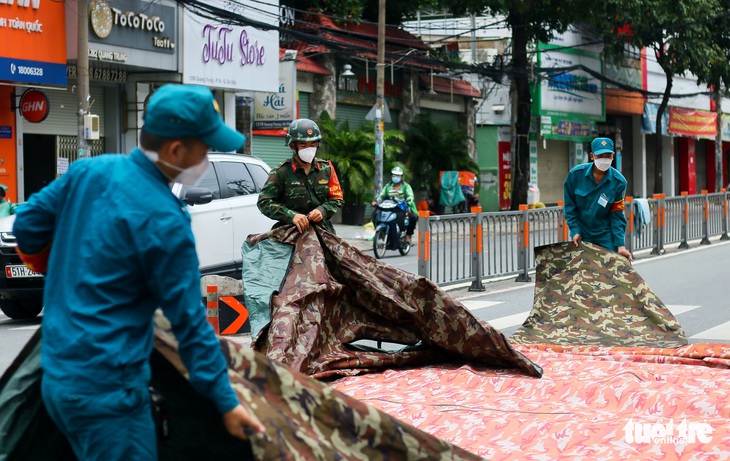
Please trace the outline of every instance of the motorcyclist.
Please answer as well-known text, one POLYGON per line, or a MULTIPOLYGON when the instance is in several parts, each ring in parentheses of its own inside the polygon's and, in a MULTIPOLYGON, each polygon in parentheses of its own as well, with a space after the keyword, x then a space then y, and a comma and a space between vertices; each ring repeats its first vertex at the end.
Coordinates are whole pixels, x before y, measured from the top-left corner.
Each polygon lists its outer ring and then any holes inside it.
POLYGON ((380 192, 372 204, 374 206, 380 202, 388 198, 398 201, 405 201, 408 206, 408 208, 399 219, 399 224, 401 228, 405 227, 404 223, 406 215, 410 218, 406 231, 406 241, 410 242, 412 236, 418 219, 418 213, 415 202, 412 188, 407 182, 403 181, 404 172, 402 168, 395 166, 391 171, 391 180, 380 192))

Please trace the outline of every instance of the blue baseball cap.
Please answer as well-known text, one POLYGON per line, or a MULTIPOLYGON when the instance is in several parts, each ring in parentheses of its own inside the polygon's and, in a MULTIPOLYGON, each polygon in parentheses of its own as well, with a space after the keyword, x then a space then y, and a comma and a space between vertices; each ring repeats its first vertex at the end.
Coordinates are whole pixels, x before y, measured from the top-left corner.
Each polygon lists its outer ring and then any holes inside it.
POLYGON ((214 150, 224 152, 237 150, 242 147, 246 139, 244 135, 225 125, 221 116, 219 107, 211 90, 205 87, 194 85, 166 84, 155 91, 149 99, 144 116, 144 130, 154 135, 169 139, 196 138, 203 142, 214 150))
POLYGON ((614 142, 610 138, 600 137, 593 140, 591 144, 591 150, 594 155, 598 155, 608 153, 614 153, 614 142))

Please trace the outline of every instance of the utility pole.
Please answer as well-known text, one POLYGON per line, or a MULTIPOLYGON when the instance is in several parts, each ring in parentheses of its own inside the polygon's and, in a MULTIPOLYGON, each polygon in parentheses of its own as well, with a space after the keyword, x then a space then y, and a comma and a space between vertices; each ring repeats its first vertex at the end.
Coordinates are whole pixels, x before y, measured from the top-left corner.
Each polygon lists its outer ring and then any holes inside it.
POLYGON ((713 96, 715 97, 716 121, 715 157, 716 182, 715 187, 715 192, 718 192, 725 187, 725 179, 723 173, 722 135, 722 99, 721 84, 719 83, 715 86, 715 90, 713 96))
POLYGON ((384 92, 385 52, 385 12, 386 4, 385 0, 379 0, 378 42, 377 47, 376 82, 376 115, 375 120, 376 124, 375 131, 376 136, 375 157, 375 173, 374 178, 375 194, 377 195, 383 186, 384 130, 384 92))
POLYGON ((88 0, 78 0, 78 31, 77 54, 77 79, 78 113, 78 138, 77 142, 78 152, 78 158, 89 156, 89 146, 84 131, 84 116, 89 112, 89 73, 88 50, 88 0))

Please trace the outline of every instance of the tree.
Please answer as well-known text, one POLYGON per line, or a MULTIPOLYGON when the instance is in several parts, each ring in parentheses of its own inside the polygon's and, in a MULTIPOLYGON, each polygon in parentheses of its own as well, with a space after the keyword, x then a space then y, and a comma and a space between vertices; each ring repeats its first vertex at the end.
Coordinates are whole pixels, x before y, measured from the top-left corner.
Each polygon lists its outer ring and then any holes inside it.
POLYGON ((516 118, 515 122, 516 142, 514 148, 511 208, 516 209, 522 204, 527 203, 527 193, 529 177, 529 135, 532 118, 532 104, 530 90, 531 82, 531 59, 528 53, 540 41, 547 42, 554 32, 564 32, 570 24, 582 21, 591 14, 591 9, 601 2, 590 2, 578 0, 439 0, 440 5, 449 8, 455 16, 469 14, 503 16, 512 31, 511 58, 512 99, 516 102, 516 118))
POLYGON ((681 75, 687 72, 705 76, 709 75, 708 63, 713 54, 711 38, 712 20, 720 13, 718 0, 646 0, 639 2, 632 0, 607 0, 600 4, 605 10, 605 14, 591 17, 593 24, 603 31, 606 55, 616 59, 620 58, 626 45, 630 45, 641 49, 645 47, 653 49, 655 58, 665 74, 666 84, 657 115, 656 128, 654 193, 663 193, 662 157, 663 143, 661 125, 662 117, 668 105, 672 89, 674 76, 681 75), (614 21, 606 22, 605 17, 613 17, 614 21), (615 33, 620 29, 626 32, 615 33))
POLYGON ((409 170, 413 172, 411 178, 406 180, 417 190, 425 190, 429 198, 438 197, 439 187, 439 172, 448 170, 467 171, 478 173, 478 167, 468 154, 468 144, 469 138, 463 130, 453 129, 444 129, 441 125, 434 123, 428 116, 422 116, 405 132, 405 146, 404 153, 409 170))
MULTIPOLYGON (((715 100, 717 117, 717 132, 715 142, 715 161, 716 179, 715 188, 716 192, 728 185, 728 178, 723 176, 722 145, 722 88, 730 88, 730 17, 726 14, 720 14, 713 19, 710 25, 711 37, 710 41, 711 49, 705 74, 701 69, 694 71, 699 81, 709 84, 713 92, 712 96, 715 100)), ((722 11, 730 11, 730 0, 718 0, 722 11)))
MULTIPOLYGON (((375 137, 373 124, 364 126, 358 130, 351 130, 348 120, 338 121, 331 118, 327 111, 323 111, 318 124, 323 136, 320 157, 331 160, 335 167, 343 192, 344 201, 346 205, 359 205, 372 200, 372 186, 374 174, 374 155, 375 137)), ((384 135, 385 144, 384 159, 386 165, 393 164, 395 160, 401 153, 401 145, 405 135, 397 130, 385 130, 384 135)))

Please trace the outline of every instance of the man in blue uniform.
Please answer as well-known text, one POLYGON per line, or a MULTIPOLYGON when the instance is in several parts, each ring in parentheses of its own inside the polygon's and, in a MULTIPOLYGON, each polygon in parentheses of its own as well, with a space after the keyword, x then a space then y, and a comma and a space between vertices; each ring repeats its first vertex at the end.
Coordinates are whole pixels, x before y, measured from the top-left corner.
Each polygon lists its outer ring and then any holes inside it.
POLYGON ((179 352, 195 389, 213 402, 223 416, 223 423, 230 434, 242 439, 265 429, 241 406, 229 382, 225 360, 201 302, 200 277, 189 215, 184 204, 170 192, 171 182, 194 185, 206 169, 208 148, 224 151, 236 150, 246 141, 243 135, 224 125, 211 91, 201 86, 165 85, 150 96, 138 147, 128 155, 106 155, 74 162, 67 173, 34 195, 18 210, 14 228, 21 257, 31 269, 46 273, 42 330, 42 397, 49 414, 69 440, 79 460, 157 460, 156 437, 148 389, 150 374, 149 359, 153 344, 153 315, 158 306, 163 309, 179 342, 179 352), (130 187, 135 198, 130 201, 130 187))
POLYGON ((572 240, 576 246, 583 240, 599 245, 623 255, 631 261, 632 256, 625 246, 625 235, 627 223, 624 213, 624 201, 627 182, 621 173, 611 166, 614 156, 614 144, 610 138, 595 138, 591 144, 590 163, 578 165, 569 172, 564 184, 564 212, 572 240))

